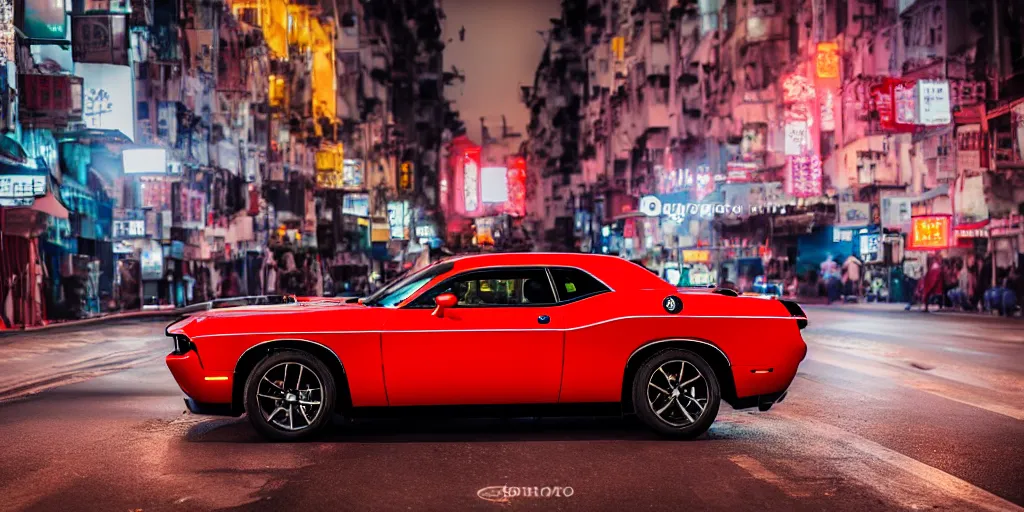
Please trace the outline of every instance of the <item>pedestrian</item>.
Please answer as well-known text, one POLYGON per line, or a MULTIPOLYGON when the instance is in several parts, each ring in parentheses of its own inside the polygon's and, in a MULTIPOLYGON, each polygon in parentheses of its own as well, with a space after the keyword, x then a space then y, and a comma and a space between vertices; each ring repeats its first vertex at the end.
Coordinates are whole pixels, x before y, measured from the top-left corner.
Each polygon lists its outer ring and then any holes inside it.
POLYGON ((940 308, 941 310, 944 279, 943 266, 939 258, 934 258, 927 273, 924 278, 922 290, 923 312, 929 312, 929 306, 932 297, 938 295, 940 298, 940 308))
POLYGON ((847 277, 847 286, 846 295, 852 295, 859 300, 861 289, 861 272, 863 264, 854 252, 848 257, 844 262, 842 267, 847 277))

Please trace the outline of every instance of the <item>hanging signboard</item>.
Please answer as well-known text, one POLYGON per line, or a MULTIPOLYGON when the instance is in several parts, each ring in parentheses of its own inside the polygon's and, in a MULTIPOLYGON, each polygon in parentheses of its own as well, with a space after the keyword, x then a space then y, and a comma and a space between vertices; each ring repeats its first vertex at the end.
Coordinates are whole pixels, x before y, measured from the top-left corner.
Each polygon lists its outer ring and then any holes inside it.
POLYGON ((822 192, 822 170, 821 161, 817 154, 811 155, 789 156, 788 161, 789 169, 787 183, 787 193, 793 197, 802 198, 820 196, 822 192))
POLYGON ((16 0, 17 6, 14 10, 14 22, 18 29, 29 39, 60 40, 67 40, 66 6, 64 1, 48 1, 16 0))
POLYGON ((111 64, 125 66, 129 65, 129 41, 126 15, 91 14, 89 15, 77 15, 72 17, 72 53, 74 62, 102 64, 111 64))
POLYGON ((0 175, 0 198, 5 199, 32 199, 46 195, 47 175, 0 175))
POLYGON ((912 218, 911 233, 908 245, 908 249, 913 250, 935 250, 946 249, 950 247, 950 215, 925 215, 923 216, 917 216, 912 218))
POLYGON ((895 122, 897 126, 902 125, 915 125, 917 112, 916 109, 916 94, 915 89, 916 85, 914 81, 902 80, 896 80, 893 86, 893 101, 895 108, 895 122))
POLYGON ((807 148, 810 136, 807 121, 786 121, 784 128, 785 145, 784 147, 786 156, 794 156, 803 154, 807 148))
POLYGON ((882 227, 886 229, 904 231, 909 228, 912 216, 912 198, 894 197, 881 198, 881 217, 882 227))
POLYGON ((684 263, 709 263, 711 258, 709 250, 682 250, 682 258, 684 263))
POLYGON ((409 236, 410 213, 407 201, 392 201, 387 204, 389 231, 391 240, 407 240, 409 236))
POLYGON ((817 78, 834 79, 839 78, 841 63, 838 44, 833 42, 823 42, 817 44, 816 63, 817 78))
POLYGON ((144 238, 147 236, 145 220, 141 219, 133 219, 129 220, 113 220, 112 228, 113 238, 117 240, 136 238, 144 238))
POLYGON ((725 165, 727 169, 726 178, 727 183, 745 183, 751 181, 753 172, 757 170, 757 165, 749 162, 729 162, 725 165))
POLYGON ((401 163, 399 167, 398 186, 399 190, 405 192, 412 190, 413 174, 413 163, 410 161, 406 161, 401 163))
POLYGON ((465 210, 466 213, 474 212, 478 209, 479 203, 479 190, 478 186, 479 166, 476 160, 467 152, 464 162, 463 190, 465 210))
POLYGON ((346 215, 351 215, 359 217, 369 217, 369 194, 364 193, 356 194, 350 194, 345 195, 343 199, 342 213, 346 215))
POLYGON ((838 207, 839 215, 839 219, 837 225, 846 227, 855 226, 864 226, 870 224, 870 209, 871 204, 866 202, 844 202, 839 203, 838 207))
POLYGON ((131 89, 133 82, 131 67, 102 64, 79 63, 75 67, 75 74, 83 78, 84 99, 83 108, 83 120, 87 128, 119 130, 131 140, 135 138, 135 122, 133 94, 131 89))
POLYGON ((917 94, 916 98, 917 112, 917 124, 928 126, 945 125, 952 122, 949 83, 945 81, 921 80, 917 82, 917 94))

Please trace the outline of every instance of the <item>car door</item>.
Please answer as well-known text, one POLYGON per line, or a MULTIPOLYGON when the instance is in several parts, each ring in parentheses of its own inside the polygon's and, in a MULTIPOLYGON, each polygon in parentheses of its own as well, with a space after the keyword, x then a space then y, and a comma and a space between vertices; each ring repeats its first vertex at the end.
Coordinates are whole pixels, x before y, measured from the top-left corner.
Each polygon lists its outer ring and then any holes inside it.
POLYGON ((560 387, 563 344, 562 320, 556 313, 555 298, 547 272, 542 268, 502 267, 464 272, 445 280, 393 312, 382 333, 382 352, 388 403, 393 406, 513 404, 524 403, 556 403, 560 387), (445 309, 442 315, 434 315, 434 298, 442 293, 453 293, 459 298, 455 307, 445 309))

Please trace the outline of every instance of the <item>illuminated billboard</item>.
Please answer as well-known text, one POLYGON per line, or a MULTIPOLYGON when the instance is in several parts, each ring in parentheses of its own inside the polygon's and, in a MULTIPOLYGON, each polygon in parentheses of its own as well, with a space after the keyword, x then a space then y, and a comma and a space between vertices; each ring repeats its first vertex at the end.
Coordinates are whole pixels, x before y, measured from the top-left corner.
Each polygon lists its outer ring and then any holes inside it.
POLYGON ((28 39, 67 40, 67 18, 65 0, 15 0, 15 24, 28 39))
POLYGON ((166 150, 162 148, 133 148, 131 149, 125 149, 122 153, 122 159, 123 169, 125 174, 165 174, 167 170, 167 159, 166 150))
POLYGON ((935 250, 946 249, 950 247, 950 215, 925 215, 912 217, 910 238, 908 242, 908 250, 935 250))
POLYGON ((507 177, 507 168, 503 167, 483 167, 480 172, 481 201, 485 203, 503 203, 507 201, 509 195, 507 177))

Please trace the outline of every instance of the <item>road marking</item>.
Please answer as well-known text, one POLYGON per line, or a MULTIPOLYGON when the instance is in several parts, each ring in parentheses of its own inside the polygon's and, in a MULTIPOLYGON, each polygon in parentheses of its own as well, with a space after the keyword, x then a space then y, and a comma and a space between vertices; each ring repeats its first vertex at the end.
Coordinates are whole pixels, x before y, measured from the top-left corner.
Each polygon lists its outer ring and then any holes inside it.
POLYGON ((757 479, 771 484, 777 487, 786 494, 792 497, 810 497, 812 493, 795 484, 791 481, 781 477, 763 466, 758 460, 746 455, 736 455, 728 457, 730 461, 746 471, 752 476, 757 479))
POLYGON ((845 358, 830 357, 819 350, 814 350, 809 357, 813 360, 821 363, 846 369, 871 376, 884 378, 892 380, 895 384, 904 386, 939 397, 1015 419, 1024 421, 1024 409, 1011 405, 993 401, 979 394, 952 386, 947 385, 938 380, 943 377, 920 374, 906 369, 891 367, 876 367, 866 364, 870 360, 865 360, 865 364, 859 364, 845 358))
MULTIPOLYGON (((989 511, 1024 511, 1023 508, 957 477, 845 430, 822 422, 781 410, 775 415, 799 424, 798 430, 810 429, 833 444, 846 446, 874 458, 919 480, 950 498, 967 502, 989 511)), ((885 478, 876 478, 871 470, 851 471, 851 475, 886 495, 897 494, 892 487, 897 483, 885 478)))

